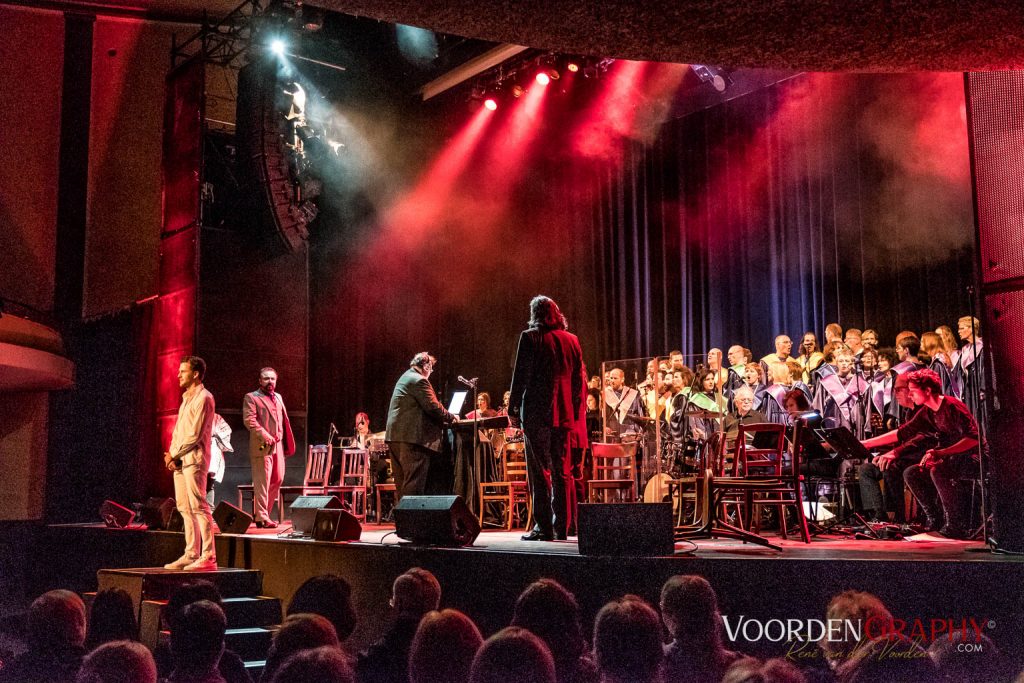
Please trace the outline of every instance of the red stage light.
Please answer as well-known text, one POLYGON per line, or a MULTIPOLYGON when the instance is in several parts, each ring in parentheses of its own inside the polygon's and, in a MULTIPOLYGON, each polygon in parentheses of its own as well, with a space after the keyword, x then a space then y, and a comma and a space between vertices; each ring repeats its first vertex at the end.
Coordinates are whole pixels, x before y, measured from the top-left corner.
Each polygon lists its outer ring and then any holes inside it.
POLYGON ((484 101, 484 106, 489 110, 494 112, 497 108, 497 102, 493 98, 489 98, 484 101))
POLYGON ((542 72, 537 74, 535 78, 537 83, 543 86, 549 85, 551 79, 546 73, 542 72))
POLYGON ((580 68, 578 64, 574 62, 569 62, 566 67, 569 72, 574 73, 578 72, 580 68))

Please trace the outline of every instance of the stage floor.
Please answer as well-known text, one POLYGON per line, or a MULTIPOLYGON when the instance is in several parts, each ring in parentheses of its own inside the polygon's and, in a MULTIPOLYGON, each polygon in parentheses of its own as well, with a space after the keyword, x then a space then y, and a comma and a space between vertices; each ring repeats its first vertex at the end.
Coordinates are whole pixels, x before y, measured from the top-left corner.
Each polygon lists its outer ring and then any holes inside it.
MULTIPOLYGON (((774 534, 767 534, 767 538, 774 544, 782 547, 782 552, 728 539, 700 539, 692 543, 676 542, 676 556, 692 555, 708 559, 751 558, 762 557, 777 560, 840 560, 845 559, 868 560, 962 561, 1024 561, 1024 559, 984 552, 984 544, 979 541, 960 541, 938 538, 931 540, 884 540, 856 539, 847 536, 828 534, 812 537, 810 545, 791 535, 787 541, 774 534)), ((523 530, 485 529, 466 551, 566 555, 579 555, 577 538, 571 537, 565 541, 521 541, 523 530)), ((406 541, 394 536, 394 525, 365 524, 359 541, 352 541, 349 545, 407 545, 406 541)), ((318 543, 310 539, 289 537, 286 524, 276 529, 258 529, 254 526, 243 536, 292 543, 318 543)), ((103 527, 97 524, 88 526, 103 527)))
MULTIPOLYGON (((350 642, 353 649, 365 647, 381 635, 393 579, 412 566, 424 567, 437 575, 444 592, 443 605, 467 612, 487 635, 508 624, 516 597, 531 582, 543 577, 554 578, 576 593, 588 625, 605 602, 631 592, 657 605, 663 581, 675 574, 701 574, 717 589, 723 614, 762 618, 821 618, 831 597, 846 589, 865 590, 877 594, 899 619, 983 618, 997 626, 992 637, 1012 652, 1024 652, 1024 558, 990 553, 981 543, 937 540, 920 542, 860 540, 819 535, 809 544, 767 536, 781 551, 724 539, 677 543, 675 557, 608 557, 579 555, 577 541, 522 542, 522 531, 484 530, 470 548, 416 547, 395 537, 393 526, 365 525, 359 541, 334 543, 286 537, 286 526, 273 530, 251 528, 248 534, 220 534, 216 540, 220 567, 259 570, 262 574, 262 593, 287 602, 299 585, 311 576, 335 572, 349 580, 357 613, 377 616, 360 623, 350 642)), ((34 543, 35 594, 56 586, 85 591, 96 590, 96 572, 103 568, 158 567, 181 554, 183 534, 139 528, 110 529, 98 524, 48 526, 34 543)), ((736 643, 739 650, 767 657, 783 654, 775 643, 736 643)))

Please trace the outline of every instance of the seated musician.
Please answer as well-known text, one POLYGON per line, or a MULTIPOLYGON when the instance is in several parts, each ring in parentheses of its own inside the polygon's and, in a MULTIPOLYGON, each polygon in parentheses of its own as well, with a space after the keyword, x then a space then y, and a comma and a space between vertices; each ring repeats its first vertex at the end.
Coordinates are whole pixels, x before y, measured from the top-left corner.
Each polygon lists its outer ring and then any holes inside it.
POLYGON ((586 413, 585 417, 586 421, 588 434, 591 441, 601 441, 601 421, 600 394, 597 389, 591 388, 588 391, 586 403, 586 413))
POLYGON ((736 391, 733 397, 733 410, 725 417, 723 425, 726 441, 726 451, 730 453, 734 450, 739 431, 740 425, 763 423, 767 421, 761 412, 753 409, 754 397, 753 391, 747 386, 743 386, 736 391))
POLYGON ((605 407, 606 425, 606 435, 612 437, 619 437, 627 433, 635 433, 639 431, 637 423, 626 419, 630 415, 644 417, 644 411, 639 393, 636 389, 625 384, 625 374, 621 368, 613 368, 609 373, 608 382, 603 394, 605 407))
MULTIPOLYGON (((499 415, 498 411, 491 408, 491 400, 488 392, 480 392, 477 397, 476 409, 467 413, 464 419, 468 420, 479 419, 483 419, 499 415)), ((477 445, 482 451, 481 456, 486 459, 483 461, 487 463, 487 458, 499 455, 496 450, 495 445, 495 432, 498 430, 488 429, 479 429, 477 445)))
MULTIPOLYGON (((936 440, 917 434, 910 436, 904 431, 904 439, 899 439, 898 431, 894 430, 863 441, 864 446, 870 449, 892 444, 894 438, 899 440, 899 446, 883 454, 873 457, 871 461, 862 463, 858 469, 862 506, 867 517, 888 522, 890 514, 896 523, 905 523, 904 488, 904 471, 912 465, 917 464, 928 448, 934 447, 936 440), (883 480, 885 484, 884 498, 880 484, 883 480)), ((909 375, 896 376, 892 390, 893 396, 900 406, 910 411, 911 415, 921 409, 912 402, 909 395, 909 375)))
POLYGON ((498 415, 498 411, 491 408, 491 400, 488 392, 480 392, 477 397, 477 402, 476 409, 466 414, 465 418, 470 420, 479 418, 481 419, 498 415))
MULTIPOLYGON (((369 477, 371 484, 385 483, 389 476, 389 463, 386 452, 382 450, 378 451, 371 450, 369 460, 369 477)), ((355 416, 354 446, 361 449, 370 449, 370 440, 374 437, 370 430, 370 418, 365 412, 360 412, 355 416)), ((332 463, 332 476, 340 476, 340 461, 337 468, 332 463)), ((334 478, 329 481, 335 481, 338 479, 334 478)))
MULTIPOLYGON (((978 475, 978 448, 980 436, 977 422, 965 404, 957 398, 942 395, 940 380, 932 370, 922 369, 909 374, 909 397, 914 404, 923 408, 898 430, 888 435, 889 443, 903 443, 915 437, 935 440, 935 445, 927 449, 919 464, 912 465, 905 470, 904 479, 926 515, 927 527, 951 538, 967 538, 969 534, 969 494, 962 482, 978 475)), ((891 461, 896 459, 896 454, 891 453, 879 456, 891 461)), ((987 452, 987 444, 981 441, 981 450, 987 452)))

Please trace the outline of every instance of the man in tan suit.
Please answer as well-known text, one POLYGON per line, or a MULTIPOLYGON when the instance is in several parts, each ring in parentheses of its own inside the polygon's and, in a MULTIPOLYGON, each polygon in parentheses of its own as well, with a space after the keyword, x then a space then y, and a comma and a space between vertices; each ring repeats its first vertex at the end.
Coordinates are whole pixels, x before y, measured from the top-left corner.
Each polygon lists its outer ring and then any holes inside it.
POLYGON ((294 436, 282 398, 276 393, 277 373, 273 368, 267 367, 260 370, 259 380, 260 388, 245 395, 242 408, 243 422, 250 433, 249 452, 253 476, 254 496, 254 514, 256 526, 260 528, 274 528, 278 525, 270 518, 270 512, 277 500, 285 469, 284 458, 295 453, 294 436))
POLYGON ((203 385, 206 369, 205 361, 197 356, 188 356, 181 361, 178 371, 179 388, 183 390, 182 401, 173 430, 169 449, 164 456, 165 465, 173 474, 176 506, 184 521, 185 551, 179 559, 165 565, 166 569, 193 571, 215 571, 217 567, 212 515, 206 497, 207 476, 211 461, 210 448, 215 411, 215 402, 211 393, 203 385))

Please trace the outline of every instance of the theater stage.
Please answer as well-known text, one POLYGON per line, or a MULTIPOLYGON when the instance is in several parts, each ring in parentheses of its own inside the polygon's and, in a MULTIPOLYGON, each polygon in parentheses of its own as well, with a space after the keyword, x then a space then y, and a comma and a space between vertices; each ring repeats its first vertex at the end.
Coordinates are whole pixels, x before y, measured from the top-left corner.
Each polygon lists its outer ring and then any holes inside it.
MULTIPOLYGON (((778 619, 822 619, 829 597, 845 589, 868 590, 880 596, 899 620, 984 619, 995 642, 1013 653, 1024 652, 1024 558, 990 554, 977 542, 923 542, 855 540, 820 535, 809 543, 771 538, 783 547, 781 552, 728 540, 701 540, 694 545, 678 542, 676 556, 648 558, 580 556, 576 541, 525 542, 518 539, 521 532, 483 531, 471 548, 416 548, 395 537, 391 526, 365 525, 359 542, 333 543, 283 537, 277 530, 256 530, 243 535, 223 534, 216 538, 220 566, 259 570, 263 572, 262 593, 287 601, 298 586, 310 576, 328 572, 339 573, 351 582, 355 606, 362 619, 350 643, 357 649, 379 636, 386 620, 390 583, 407 567, 422 566, 437 574, 444 591, 443 605, 465 611, 475 619, 486 635, 508 624, 516 596, 529 583, 544 576, 557 579, 575 592, 589 620, 607 600, 632 592, 656 604, 662 583, 674 573, 700 573, 718 590, 723 614, 731 618, 778 619)), ((96 572, 102 568, 154 567, 176 558, 182 549, 182 534, 141 528, 113 529, 97 524, 48 526, 31 549, 37 591, 58 586, 88 592, 96 589, 96 572)), ((735 646, 751 654, 778 655, 786 651, 782 644, 740 641, 735 646)))

